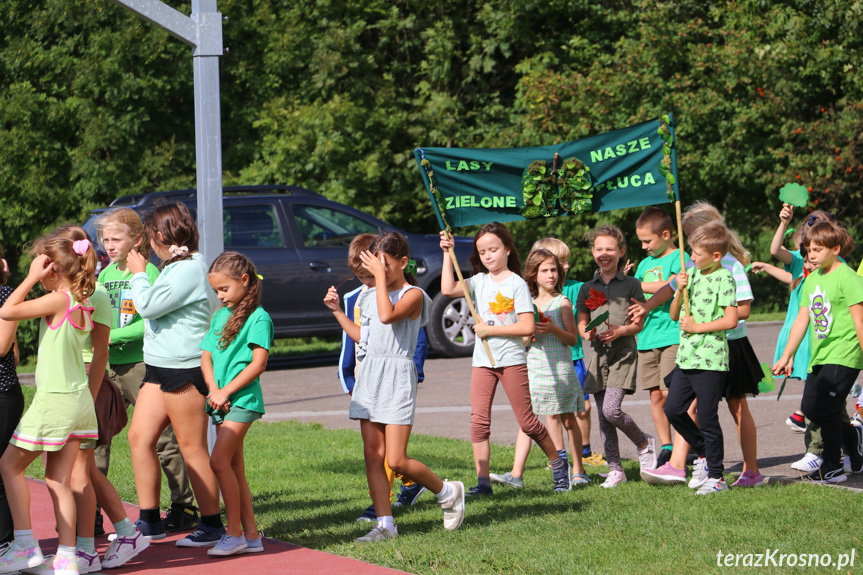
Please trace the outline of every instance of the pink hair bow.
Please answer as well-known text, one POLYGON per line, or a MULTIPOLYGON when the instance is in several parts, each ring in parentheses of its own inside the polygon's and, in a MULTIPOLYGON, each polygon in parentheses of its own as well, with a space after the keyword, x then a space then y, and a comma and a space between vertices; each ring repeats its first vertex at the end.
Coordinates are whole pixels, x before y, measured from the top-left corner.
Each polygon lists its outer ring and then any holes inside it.
POLYGON ((78 240, 73 242, 73 251, 80 256, 83 256, 91 246, 90 240, 84 239, 82 240, 78 240))

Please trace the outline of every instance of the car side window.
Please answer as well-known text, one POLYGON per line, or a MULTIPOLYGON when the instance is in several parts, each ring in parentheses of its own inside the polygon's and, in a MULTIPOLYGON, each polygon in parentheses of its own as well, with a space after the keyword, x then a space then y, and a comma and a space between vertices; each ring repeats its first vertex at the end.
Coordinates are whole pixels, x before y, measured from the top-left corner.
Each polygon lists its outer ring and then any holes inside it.
POLYGON ((292 204, 291 209, 301 235, 305 247, 347 247, 356 235, 364 233, 370 233, 375 234, 379 232, 378 227, 347 213, 329 208, 314 205, 292 204))
POLYGON ((277 216, 272 205, 261 205, 233 206, 224 208, 223 213, 224 241, 225 248, 243 249, 252 248, 266 248, 285 247, 277 216))

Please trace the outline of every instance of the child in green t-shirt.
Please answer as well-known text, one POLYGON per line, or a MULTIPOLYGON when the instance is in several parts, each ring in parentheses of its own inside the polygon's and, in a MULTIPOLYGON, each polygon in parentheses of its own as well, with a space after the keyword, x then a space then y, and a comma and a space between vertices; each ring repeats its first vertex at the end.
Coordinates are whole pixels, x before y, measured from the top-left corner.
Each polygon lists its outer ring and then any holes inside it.
MULTIPOLYGON (((652 418, 662 447, 657 456, 657 468, 670 461, 672 449, 671 430, 664 409, 668 391, 664 379, 674 370, 679 341, 679 325, 670 316, 670 301, 654 309, 645 317, 643 330, 639 334, 637 342, 639 371, 641 387, 649 392, 652 418)), ((671 217, 658 207, 648 207, 636 221, 636 234, 648 256, 639 263, 634 277, 642 283, 645 299, 649 299, 660 289, 671 281, 681 270, 681 255, 673 239, 674 225, 671 217)))
POLYGON ((217 427, 217 438, 209 461, 219 483, 227 518, 226 532, 218 543, 207 552, 211 557, 263 551, 260 533, 255 523, 251 496, 244 469, 243 440, 252 423, 263 416, 265 409, 259 378, 266 368, 269 350, 274 334, 273 322, 265 310, 259 306, 261 282, 252 263, 244 256, 235 252, 225 252, 214 261, 209 270, 208 280, 224 307, 214 314, 210 327, 200 345, 202 351, 201 368, 208 387, 207 410, 217 427))
MULTIPOLYGON (((738 321, 735 283, 732 274, 721 265, 722 257, 727 253, 731 238, 728 228, 718 222, 711 222, 696 229, 689 237, 695 269, 691 273, 691 279, 685 271, 678 272, 677 279, 680 288, 675 294, 670 310, 671 320, 680 321, 681 336, 676 361, 677 367, 672 373, 665 408, 667 419, 697 453, 705 455, 709 478, 696 492, 701 495, 729 490, 723 477, 724 441, 718 415, 718 408, 729 366, 729 357, 725 331, 734 328, 738 321), (687 412, 693 400, 697 399, 698 425, 687 412), (684 290, 688 291, 689 303, 685 315, 681 314, 684 290)), ((651 484, 673 484, 685 482, 685 468, 673 466, 671 461, 653 470, 641 470, 642 479, 651 484)))
POLYGON ((845 424, 841 421, 841 414, 846 408, 846 399, 863 365, 863 283, 850 267, 840 261, 839 254, 849 249, 853 242, 845 229, 830 220, 813 224, 807 231, 802 248, 808 252, 806 256, 818 268, 805 279, 800 298, 800 309, 793 325, 783 354, 773 367, 773 373, 788 376, 793 372, 793 358, 807 330, 809 334, 811 355, 801 408, 808 419, 821 426, 823 447, 821 468, 802 478, 817 483, 839 483, 847 481, 840 454, 843 443, 850 461, 852 473, 863 471, 863 429, 845 424))

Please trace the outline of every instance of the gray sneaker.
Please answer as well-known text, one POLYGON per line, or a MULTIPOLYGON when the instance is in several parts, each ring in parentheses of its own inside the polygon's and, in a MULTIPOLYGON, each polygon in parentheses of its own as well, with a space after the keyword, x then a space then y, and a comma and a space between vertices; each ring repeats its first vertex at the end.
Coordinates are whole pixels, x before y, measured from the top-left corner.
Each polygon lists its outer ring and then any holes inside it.
POLYGON ((228 556, 240 553, 249 546, 243 534, 238 537, 225 534, 221 538, 218 543, 207 551, 207 554, 211 556, 228 556))
POLYGON ((729 491, 729 487, 723 478, 718 479, 708 478, 696 493, 698 495, 703 495, 725 491, 729 491))
POLYGON ((691 478, 687 486, 692 489, 697 489, 703 486, 708 479, 708 469, 705 457, 701 457, 696 459, 693 465, 693 469, 691 478))
POLYGON ((524 487, 524 482, 523 478, 517 478, 512 476, 511 472, 507 472, 503 474, 498 474, 490 473, 489 476, 490 480, 493 482, 501 483, 514 488, 519 488, 519 489, 524 487))
POLYGON ((398 533, 397 527, 395 525, 391 531, 379 525, 376 525, 370 532, 363 536, 354 540, 357 542, 378 542, 383 541, 397 537, 398 533))

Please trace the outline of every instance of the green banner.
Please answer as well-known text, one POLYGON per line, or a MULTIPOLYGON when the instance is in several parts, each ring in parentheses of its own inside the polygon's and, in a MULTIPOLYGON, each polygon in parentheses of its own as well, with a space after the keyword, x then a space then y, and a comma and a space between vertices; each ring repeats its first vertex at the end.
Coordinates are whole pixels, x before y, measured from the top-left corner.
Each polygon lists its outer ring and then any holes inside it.
POLYGON ((551 146, 502 149, 443 148, 417 148, 414 153, 441 227, 445 229, 443 215, 452 227, 579 214, 588 211, 598 212, 665 203, 671 200, 668 188, 670 183, 675 199, 679 199, 675 151, 671 114, 660 119, 578 140, 551 146), (434 198, 434 187, 439 191, 439 201, 434 198))

